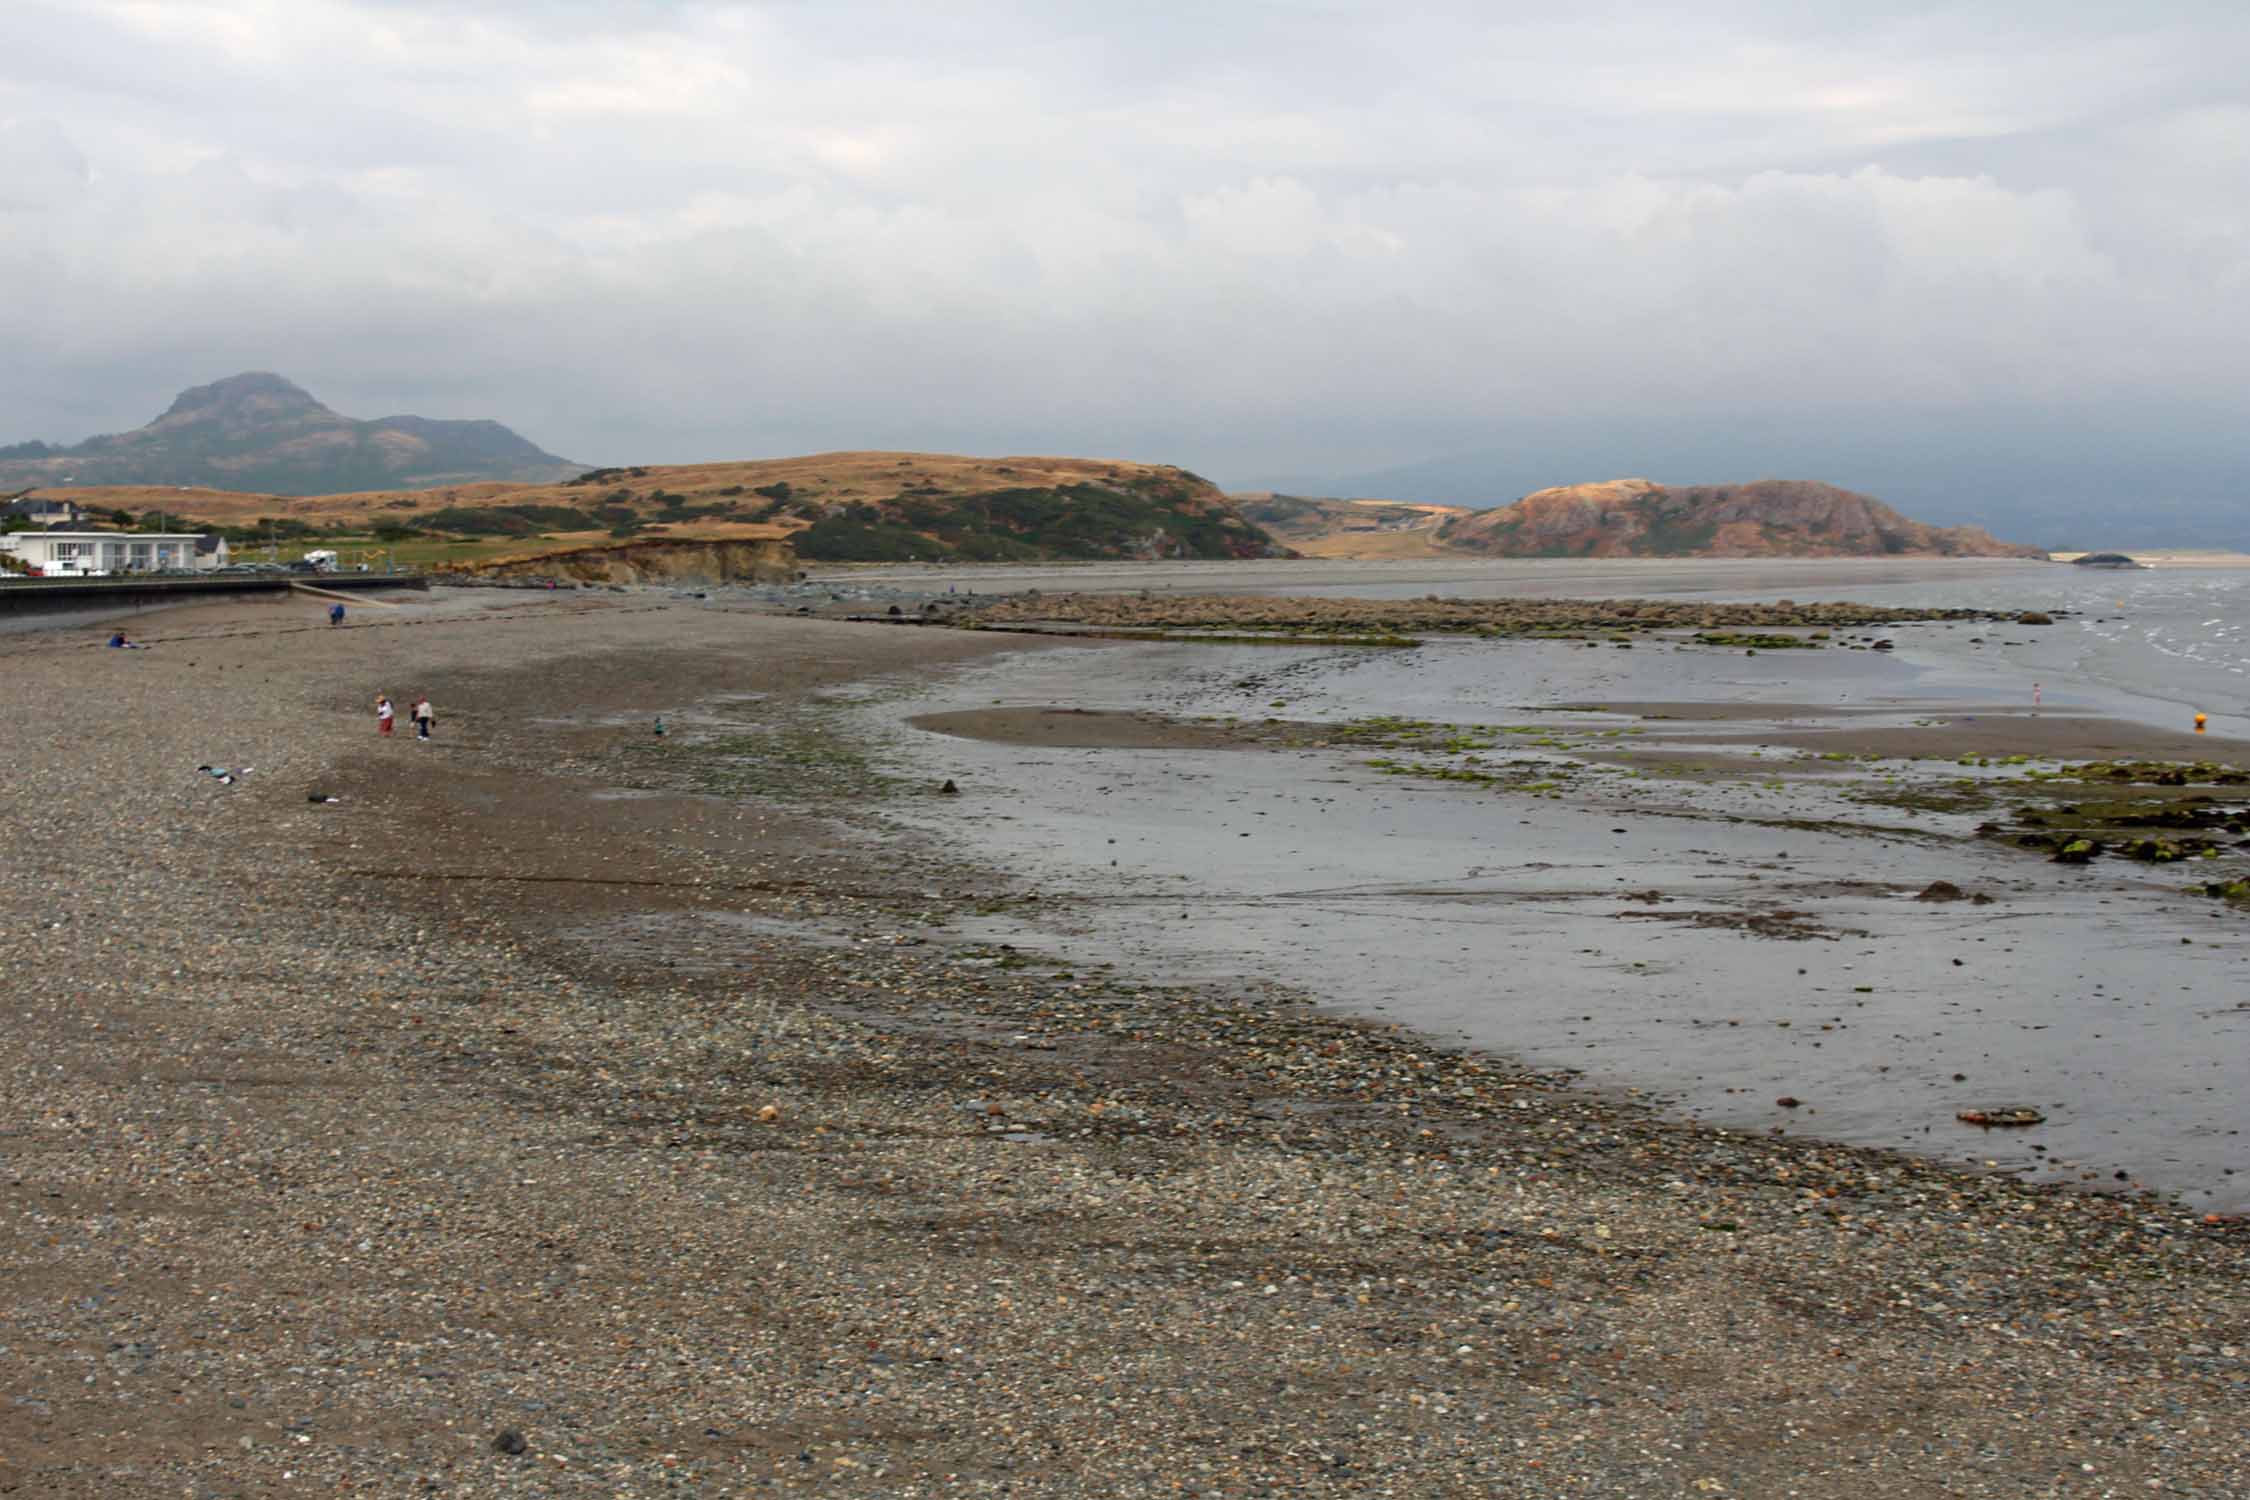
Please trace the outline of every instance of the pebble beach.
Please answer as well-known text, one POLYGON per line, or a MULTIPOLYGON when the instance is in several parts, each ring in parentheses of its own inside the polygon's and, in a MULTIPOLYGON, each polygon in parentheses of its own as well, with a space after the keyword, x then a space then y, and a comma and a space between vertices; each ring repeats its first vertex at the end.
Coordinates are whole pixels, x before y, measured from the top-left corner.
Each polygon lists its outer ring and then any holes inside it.
POLYGON ((0 1035, 0 1495, 2250 1496, 2250 1227, 2141 1194, 2073 1191, 1871 1148, 1681 1122, 1547 1068, 1311 1005, 1292 989, 1057 960, 1024 935, 1069 930, 1073 898, 926 830, 944 777, 854 735, 833 707, 1058 648, 1035 638, 806 619, 667 594, 446 590, 358 607, 335 629, 308 603, 187 608, 135 621, 145 652, 106 651, 93 628, 11 636, 0 738, 8 785, 0 941, 9 1024, 0 1035), (436 740, 376 737, 375 694, 436 703, 436 740), (913 829, 871 815, 913 798, 913 829))

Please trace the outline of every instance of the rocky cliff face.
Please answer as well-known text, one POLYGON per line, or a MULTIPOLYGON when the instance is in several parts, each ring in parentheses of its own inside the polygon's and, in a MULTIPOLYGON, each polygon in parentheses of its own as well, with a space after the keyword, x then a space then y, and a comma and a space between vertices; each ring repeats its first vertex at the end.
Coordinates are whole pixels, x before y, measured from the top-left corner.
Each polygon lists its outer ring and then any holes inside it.
POLYGON ((559 582, 638 584, 715 585, 740 581, 775 582, 794 578, 798 562, 786 539, 699 540, 644 539, 489 562, 464 571, 482 577, 555 579, 559 582))
POLYGON ((1712 556, 1717 557, 1924 556, 2045 557, 2041 549, 1999 542, 1978 527, 1938 528, 1911 520, 1871 497, 1816 482, 1764 480, 1746 484, 1672 487, 1636 478, 1542 490, 1502 508, 1450 518, 1440 527, 1439 540, 1449 548, 1499 556, 1542 557, 1712 556))
POLYGON ((544 451, 494 421, 443 421, 403 415, 366 421, 343 417, 279 375, 255 371, 184 391, 156 420, 132 432, 102 436, 66 448, 33 441, 0 450, 0 487, 71 485, 75 488, 126 485, 195 486, 286 495, 317 495, 381 489, 413 489, 480 481, 543 483, 567 479, 581 468, 544 451))

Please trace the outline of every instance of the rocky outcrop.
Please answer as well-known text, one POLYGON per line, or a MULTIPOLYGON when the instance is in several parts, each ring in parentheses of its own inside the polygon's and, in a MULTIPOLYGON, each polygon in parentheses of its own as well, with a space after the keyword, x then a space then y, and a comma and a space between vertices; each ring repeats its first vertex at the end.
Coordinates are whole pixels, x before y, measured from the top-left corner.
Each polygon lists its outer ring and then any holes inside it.
POLYGON ((1339 633, 1378 631, 1419 635, 1458 633, 1501 636, 1602 636, 1619 645, 1640 633, 1683 630, 1733 632, 1754 629, 1807 629, 1813 634, 1791 644, 1818 650, 1832 629, 1914 621, 2010 618, 1973 609, 1874 606, 1848 602, 1737 603, 1683 599, 1450 598, 1372 599, 1309 596, 1064 594, 1030 593, 979 602, 972 623, 984 626, 1068 624, 1113 629, 1339 633))
POLYGON ((541 578, 564 582, 643 584, 715 585, 736 582, 777 582, 795 577, 797 557, 786 540, 766 538, 729 540, 639 539, 516 558, 503 558, 455 571, 478 578, 541 578))
POLYGON ((1871 497, 1817 482, 1764 480, 1739 485, 1665 486, 1640 477, 1541 490, 1501 508, 1450 518, 1439 528, 1439 540, 1451 549, 1499 556, 1558 557, 1707 556, 1717 557, 1828 556, 2046 557, 2041 549, 1999 542, 1977 526, 1939 528, 1911 520, 1871 497))

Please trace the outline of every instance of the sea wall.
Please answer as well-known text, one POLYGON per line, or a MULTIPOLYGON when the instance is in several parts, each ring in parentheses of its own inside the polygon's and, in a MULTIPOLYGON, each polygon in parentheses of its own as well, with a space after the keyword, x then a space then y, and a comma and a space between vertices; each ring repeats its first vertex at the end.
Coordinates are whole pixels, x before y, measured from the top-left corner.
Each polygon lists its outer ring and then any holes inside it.
POLYGON ((317 583, 318 589, 369 592, 389 590, 427 590, 427 580, 417 575, 362 574, 184 576, 105 579, 9 579, 0 583, 0 618, 95 615, 105 618, 142 609, 165 608, 206 599, 288 595, 302 584, 317 583))

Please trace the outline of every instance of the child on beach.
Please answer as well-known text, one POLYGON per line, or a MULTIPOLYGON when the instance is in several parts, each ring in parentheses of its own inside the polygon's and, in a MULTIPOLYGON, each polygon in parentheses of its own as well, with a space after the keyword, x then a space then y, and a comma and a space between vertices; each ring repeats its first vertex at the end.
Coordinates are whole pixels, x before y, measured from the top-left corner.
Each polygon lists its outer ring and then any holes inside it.
POLYGON ((345 606, 339 602, 331 606, 327 616, 332 627, 340 626, 345 617, 345 606))
POLYGON ((421 694, 410 708, 410 715, 416 726, 418 740, 425 741, 431 739, 431 732, 434 727, 434 710, 426 694, 421 694))
POLYGON ((385 737, 392 735, 395 714, 392 704, 386 695, 379 693, 375 703, 379 734, 385 737))

